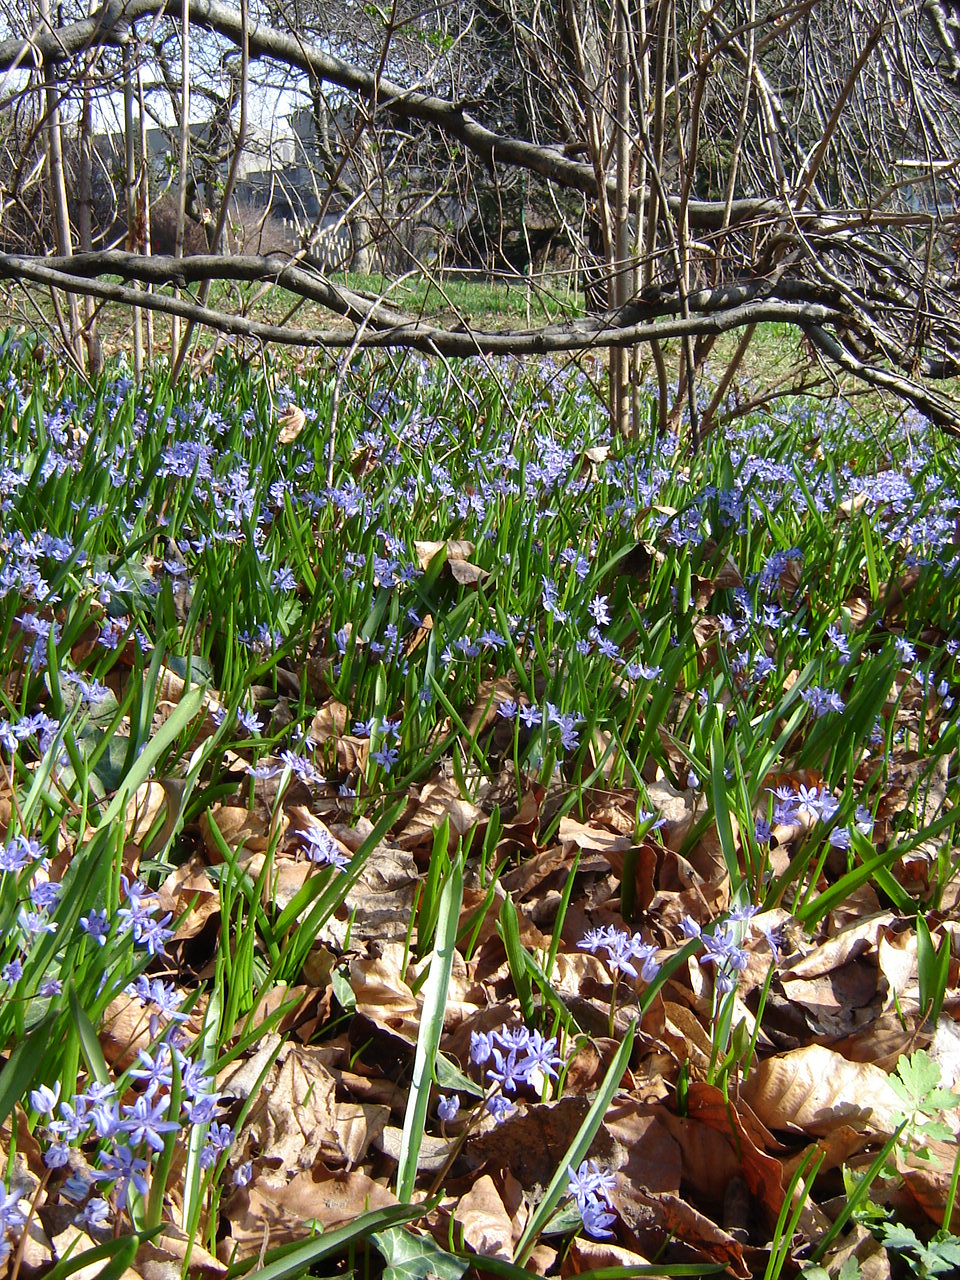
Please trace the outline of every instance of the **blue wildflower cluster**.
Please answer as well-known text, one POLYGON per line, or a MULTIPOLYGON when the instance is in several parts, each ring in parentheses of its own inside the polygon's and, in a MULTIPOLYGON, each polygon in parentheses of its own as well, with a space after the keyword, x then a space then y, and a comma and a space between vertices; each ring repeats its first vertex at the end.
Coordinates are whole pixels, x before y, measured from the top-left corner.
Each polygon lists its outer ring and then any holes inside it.
POLYGON ((590 929, 577 944, 581 949, 600 954, 613 974, 617 976, 624 974, 633 978, 639 978, 646 983, 651 983, 659 973, 660 965, 657 959, 658 947, 644 942, 639 934, 630 935, 627 931, 611 925, 590 929), (633 961, 640 963, 639 971, 633 961))
POLYGON ((779 954, 776 936, 772 931, 757 924, 754 919, 759 909, 753 905, 733 910, 710 930, 704 928, 687 914, 680 923, 685 938, 699 940, 703 948, 699 964, 714 966, 715 986, 719 994, 728 994, 735 989, 739 976, 749 964, 749 953, 745 945, 753 931, 761 932, 775 958, 779 954))
MULTIPOLYGON (((180 1008, 184 997, 170 984, 142 975, 124 990, 147 1014, 152 1047, 139 1049, 135 1062, 118 1081, 93 1080, 69 1099, 61 1096, 60 1081, 31 1090, 28 1102, 38 1121, 36 1136, 42 1140, 43 1162, 51 1173, 57 1172, 60 1200, 72 1209, 76 1224, 96 1237, 105 1234, 131 1212, 132 1198, 148 1195, 152 1167, 172 1134, 183 1143, 194 1129, 201 1137, 199 1166, 210 1170, 232 1146, 235 1132, 219 1119, 222 1109, 212 1076, 190 1053, 182 1025, 188 1017, 180 1008), (173 1104, 175 1072, 178 1105, 173 1104)), ((23 1222, 7 1220, 5 1224, 11 1231, 23 1222)))
POLYGON ((524 1024, 506 1026, 489 1032, 471 1032, 470 1059, 476 1065, 488 1065, 485 1074, 489 1091, 484 1104, 487 1111, 498 1122, 515 1110, 513 1102, 506 1095, 515 1093, 520 1086, 541 1090, 547 1078, 555 1079, 562 1060, 557 1052, 556 1037, 545 1038, 539 1031, 530 1031, 524 1024))
POLYGON ((612 1211, 613 1206, 612 1195, 616 1185, 615 1174, 600 1167, 594 1160, 584 1160, 577 1169, 568 1168, 568 1191, 577 1206, 586 1232, 596 1238, 612 1238, 614 1234, 611 1228, 617 1217, 612 1211))

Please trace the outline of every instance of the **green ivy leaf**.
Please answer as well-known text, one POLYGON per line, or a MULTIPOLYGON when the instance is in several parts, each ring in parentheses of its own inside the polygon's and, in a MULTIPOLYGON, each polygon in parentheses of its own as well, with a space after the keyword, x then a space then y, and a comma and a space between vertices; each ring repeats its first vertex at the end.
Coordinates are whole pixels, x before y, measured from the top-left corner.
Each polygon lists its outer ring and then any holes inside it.
POLYGON ((418 1235, 400 1228, 389 1228, 373 1235, 373 1241, 387 1263, 381 1280, 461 1280, 468 1266, 467 1262, 441 1249, 429 1235, 418 1235))

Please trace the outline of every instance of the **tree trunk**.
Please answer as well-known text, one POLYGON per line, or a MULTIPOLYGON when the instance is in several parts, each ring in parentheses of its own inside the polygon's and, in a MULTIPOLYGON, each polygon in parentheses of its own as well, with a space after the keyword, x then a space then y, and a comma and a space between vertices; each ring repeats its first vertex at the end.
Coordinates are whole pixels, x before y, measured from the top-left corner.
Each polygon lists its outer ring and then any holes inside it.
MULTIPOLYGON (((84 71, 80 128, 77 215, 79 240, 81 252, 90 252, 93 248, 92 225, 92 177, 93 159, 92 136, 92 107, 91 92, 94 80, 93 65, 96 55, 92 54, 87 60, 84 71)), ((102 356, 97 326, 95 300, 86 294, 83 299, 84 321, 83 333, 86 345, 88 367, 92 375, 98 374, 102 366, 102 356)))
MULTIPOLYGON (((59 92, 52 65, 46 63, 43 74, 44 104, 46 119, 44 136, 51 201, 55 220, 57 251, 66 256, 72 255, 73 249, 64 166, 59 92)), ((69 331, 68 342, 73 356, 80 361, 79 341, 81 329, 80 312, 76 295, 68 292, 69 331)), ((53 29, 49 0, 39 0, 41 23, 44 29, 53 29)))

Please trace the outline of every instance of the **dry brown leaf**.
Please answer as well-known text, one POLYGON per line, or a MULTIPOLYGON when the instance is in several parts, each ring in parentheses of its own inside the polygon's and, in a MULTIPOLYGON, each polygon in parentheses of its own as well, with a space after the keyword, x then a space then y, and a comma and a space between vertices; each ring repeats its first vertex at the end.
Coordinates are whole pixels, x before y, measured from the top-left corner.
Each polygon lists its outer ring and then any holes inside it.
POLYGON ((666 821, 661 831, 663 841, 672 849, 678 849, 691 829, 696 818, 696 798, 692 791, 680 791, 674 787, 665 779, 658 779, 647 784, 649 801, 653 809, 666 821))
POLYGON ((180 1280, 189 1256, 189 1275, 197 1280, 214 1280, 226 1272, 226 1266, 206 1251, 197 1240, 168 1225, 161 1235, 152 1240, 142 1243, 138 1249, 133 1268, 145 1280, 180 1280))
POLYGON ((418 564, 422 571, 426 571, 432 561, 447 545, 445 540, 434 541, 428 540, 414 540, 414 549, 418 564))
POLYGON ((331 698, 321 706, 313 717, 307 735, 317 743, 321 744, 345 735, 350 719, 349 709, 343 704, 331 698))
MULTIPOLYGON (((291 903, 312 875, 317 873, 317 868, 309 861, 298 862, 288 855, 280 855, 275 858, 271 871, 264 882, 263 897, 264 902, 283 910, 291 903)), ((249 875, 256 881, 261 877, 266 860, 266 854, 256 853, 240 859, 249 875)))
POLYGON ((666 1120, 668 1113, 661 1105, 639 1102, 633 1098, 617 1097, 604 1115, 603 1128, 619 1147, 621 1156, 617 1163, 617 1178, 618 1196, 629 1196, 630 1188, 642 1186, 651 1192, 679 1193, 683 1169, 681 1149, 666 1120))
POLYGON ((787 1182, 801 1166, 813 1155, 819 1154, 823 1156, 821 1174, 840 1167, 853 1156, 859 1154, 872 1140, 870 1136, 850 1126, 842 1125, 829 1134, 783 1160, 784 1178, 787 1182))
POLYGON ((772 1139, 746 1107, 742 1113, 726 1098, 721 1090, 704 1082, 693 1082, 688 1093, 688 1110, 690 1117, 713 1129, 730 1142, 737 1155, 740 1171, 754 1199, 766 1208, 772 1225, 776 1220, 782 1206, 784 1197, 782 1167, 779 1160, 767 1154, 763 1147, 772 1139))
MULTIPOLYGON (((846 1259, 852 1257, 857 1262, 859 1280, 891 1280, 890 1256, 880 1240, 876 1239, 872 1233, 860 1224, 854 1224, 842 1238, 843 1242, 828 1252, 822 1262, 831 1277, 838 1276, 846 1259)), ((824 1231, 829 1229, 829 1222, 822 1227, 824 1231)))
POLYGON ((357 737, 348 734, 336 739, 336 750, 337 768, 342 775, 350 775, 362 771, 369 755, 370 739, 357 737))
POLYGON ((221 1203, 221 1217, 230 1223, 230 1234, 218 1243, 218 1254, 231 1262, 257 1256, 262 1248, 303 1240, 309 1224, 316 1223, 325 1229, 353 1221, 366 1211, 396 1205, 397 1199, 387 1188, 357 1170, 336 1175, 319 1166, 299 1173, 288 1182, 281 1174, 270 1177, 260 1175, 246 1188, 239 1189, 221 1203))
POLYGON ((233 1160, 241 1164, 244 1153, 254 1153, 288 1172, 312 1168, 320 1160, 328 1167, 356 1167, 389 1118, 389 1108, 372 1104, 337 1102, 337 1078, 324 1062, 325 1055, 313 1048, 287 1044, 281 1052, 265 1086, 261 1090, 237 1139, 233 1160))
POLYGON ((474 552, 475 548, 475 544, 469 540, 459 539, 448 539, 446 543, 448 561, 466 561, 474 552))
MULTIPOLYGON (((232 805, 215 805, 202 813, 199 820, 201 835, 211 863, 216 866, 223 861, 219 844, 210 827, 213 823, 229 848, 243 857, 266 852, 270 842, 270 825, 266 818, 244 807, 232 805)), ((283 819, 282 832, 290 819, 283 819)))
POLYGON ((566 854, 572 846, 583 850, 603 854, 611 852, 623 853, 634 847, 634 841, 628 836, 611 832, 593 824, 585 824, 566 816, 560 819, 559 838, 566 854))
POLYGON ((514 1245, 522 1226, 507 1210, 492 1178, 483 1174, 460 1200, 454 1214, 454 1221, 462 1228, 464 1241, 476 1253, 484 1256, 498 1258, 513 1263, 514 1245))
POLYGON ((296 440, 305 425, 306 419, 304 411, 292 402, 278 418, 279 433, 277 441, 281 444, 288 444, 296 440))
POLYGON ((419 1027, 419 1007, 418 1002, 407 982, 400 976, 405 948, 401 943, 389 943, 382 948, 381 954, 368 959, 356 958, 350 964, 350 983, 355 996, 357 1013, 366 1017, 376 1025, 412 1046, 416 1044, 419 1027))
MULTIPOLYGON (((943 1225, 945 1209, 952 1178, 953 1167, 957 1157, 957 1144, 928 1138, 924 1145, 930 1156, 929 1160, 912 1153, 897 1152, 897 1169, 915 1200, 927 1217, 939 1226, 943 1225)), ((960 1204, 954 1203, 949 1229, 954 1234, 960 1233, 960 1204)))
MULTIPOLYGON (((418 1172, 423 1173, 434 1173, 447 1166, 456 1140, 440 1138, 429 1134, 423 1134, 418 1159, 418 1172)), ((395 1163, 399 1161, 403 1147, 403 1130, 396 1126, 388 1125, 377 1138, 375 1147, 395 1163)))
POLYGON ((437 555, 446 549, 446 559, 449 566, 454 562, 462 562, 468 560, 475 550, 475 544, 469 540, 451 539, 437 541, 414 541, 414 548, 419 566, 425 572, 437 555))
POLYGON ((743 1248, 737 1240, 678 1196, 668 1194, 650 1195, 642 1188, 635 1188, 631 1202, 617 1203, 633 1230, 646 1231, 654 1227, 683 1243, 711 1261, 723 1263, 742 1280, 749 1280, 751 1271, 744 1261, 743 1248))
POLYGON ((869 1062, 888 1072, 895 1070, 900 1054, 908 1053, 915 1042, 918 1029, 918 1016, 904 1018, 894 1010, 881 1014, 866 1026, 846 1037, 833 1043, 831 1047, 852 1061, 869 1062))
POLYGON ((561 1271, 561 1277, 570 1277, 608 1267, 624 1267, 649 1266, 648 1260, 642 1255, 608 1241, 595 1241, 582 1236, 576 1236, 573 1240, 565 1255, 561 1271))
POLYGON ((432 843, 435 829, 449 816, 452 833, 461 836, 485 820, 483 812, 469 800, 462 797, 457 783, 452 778, 428 783, 423 787, 414 803, 414 811, 395 841, 403 849, 413 849, 426 842, 432 843))
POLYGON ((513 676, 500 676, 480 683, 473 709, 466 721, 467 730, 470 737, 475 738, 496 719, 498 704, 515 698, 517 692, 513 676))
POLYGON ((869 500, 869 496, 866 492, 862 491, 843 501, 838 504, 837 509, 838 514, 847 520, 851 519, 861 511, 866 505, 869 500))
POLYGON ((474 586, 487 577, 490 572, 466 560, 456 559, 448 559, 447 566, 452 576, 458 584, 465 586, 474 586))
MULTIPOLYGON (((44 1220, 45 1216, 42 1211, 40 1215, 51 1241, 53 1259, 59 1261, 68 1256, 77 1260, 80 1255, 96 1247, 96 1242, 71 1222, 55 1233, 56 1227, 44 1220)), ((103 1270, 103 1261, 101 1257, 71 1272, 75 1280, 95 1280, 103 1270)))
POLYGON ((832 1050, 818 1045, 810 1045, 763 1061, 749 1076, 742 1089, 743 1095, 760 1120, 771 1129, 796 1129, 822 1137, 842 1125, 849 1125, 877 1135, 889 1136, 897 1127, 895 1115, 902 1110, 902 1102, 890 1085, 887 1074, 872 1064, 851 1062, 832 1050))
POLYGON ((791 981, 795 978, 807 978, 827 974, 845 964, 866 954, 875 948, 882 930, 894 920, 888 912, 870 919, 857 921, 804 956, 788 964, 782 971, 784 981, 791 981))
MULTIPOLYGON (((740 1173, 740 1164, 731 1142, 714 1128, 687 1117, 681 1117, 665 1110, 662 1123, 671 1136, 682 1158, 682 1169, 685 1183, 701 1197, 714 1204, 722 1204, 727 1187, 740 1173)), ((668 1189, 679 1194, 679 1187, 668 1189)))
POLYGON ((119 1072, 125 1071, 136 1062, 139 1050, 148 1050, 155 1038, 151 1031, 149 1014, 138 998, 122 993, 110 1002, 104 1014, 99 1035, 101 1047, 107 1063, 119 1072))
MULTIPOLYGON (((471 1169, 508 1170, 526 1191, 548 1185, 589 1110, 589 1099, 582 1097, 563 1097, 556 1102, 525 1105, 521 1103, 516 1111, 500 1123, 480 1132, 465 1146, 459 1162, 471 1169)), ((593 1158, 609 1163, 615 1150, 613 1139, 601 1129, 590 1152, 593 1158)))
POLYGON ((141 845, 165 803, 166 793, 163 784, 157 781, 149 781, 141 784, 126 806, 124 837, 141 845))
POLYGON ((878 943, 878 959, 880 969, 887 981, 888 989, 884 1003, 884 1009, 895 1008, 899 1011, 908 1009, 910 1005, 919 1006, 919 988, 917 982, 917 935, 912 928, 898 934, 893 929, 883 930, 878 943))
POLYGON ((161 913, 171 913, 179 923, 174 936, 179 941, 194 937, 200 933, 210 918, 220 912, 220 893, 207 874, 206 865, 195 853, 187 862, 174 869, 159 888, 157 897, 161 913))
MULTIPOLYGON (((722 883, 728 873, 717 824, 713 821, 703 832, 693 847, 687 854, 687 860, 704 880, 716 883, 722 883)), ((728 816, 732 830, 735 846, 739 849, 741 841, 739 826, 735 815, 731 812, 728 816)))
POLYGON ((342 947, 346 942, 348 930, 354 949, 367 942, 385 943, 402 942, 406 939, 421 877, 412 853, 390 845, 378 845, 365 863, 363 869, 345 898, 345 910, 325 923, 323 934, 342 947))

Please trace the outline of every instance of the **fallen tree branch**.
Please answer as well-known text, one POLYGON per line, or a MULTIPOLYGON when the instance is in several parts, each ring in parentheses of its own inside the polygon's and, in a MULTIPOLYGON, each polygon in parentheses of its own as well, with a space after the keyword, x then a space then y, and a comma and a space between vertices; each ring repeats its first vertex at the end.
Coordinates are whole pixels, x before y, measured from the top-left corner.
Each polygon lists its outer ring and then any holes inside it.
MULTIPOLYGON (((346 320, 372 325, 357 344, 363 348, 410 348, 448 356, 495 355, 526 355, 583 351, 596 347, 623 346, 678 337, 718 334, 756 323, 787 323, 800 326, 838 323, 842 312, 826 304, 751 297, 730 305, 737 292, 728 288, 690 297, 691 316, 639 321, 635 307, 535 329, 495 331, 451 329, 388 312, 371 303, 367 317, 358 316, 353 307, 338 313, 346 320), (710 309, 693 310, 696 300, 710 301, 710 309)), ((92 261, 105 255, 94 254, 59 260, 0 254, 0 279, 25 280, 72 290, 126 305, 134 304, 206 325, 221 332, 265 342, 316 347, 350 348, 357 336, 354 329, 291 328, 234 315, 161 294, 147 294, 97 278, 92 261), (67 269, 78 264, 89 274, 67 269)), ((129 269, 129 277, 158 284, 211 279, 212 262, 232 263, 237 259, 208 255, 201 259, 139 259, 140 270, 129 269), (191 275, 178 278, 170 266, 185 267, 188 263, 200 265, 191 275)), ((216 278, 248 281, 268 278, 252 269, 251 260, 270 264, 270 259, 248 259, 245 273, 231 274, 227 268, 216 278)), ((282 281, 284 273, 274 269, 273 276, 282 281)), ((311 291, 319 296, 326 291, 319 286, 311 291)), ((331 285, 329 289, 358 298, 331 285)), ((110 255, 136 259, 137 255, 110 255)))

